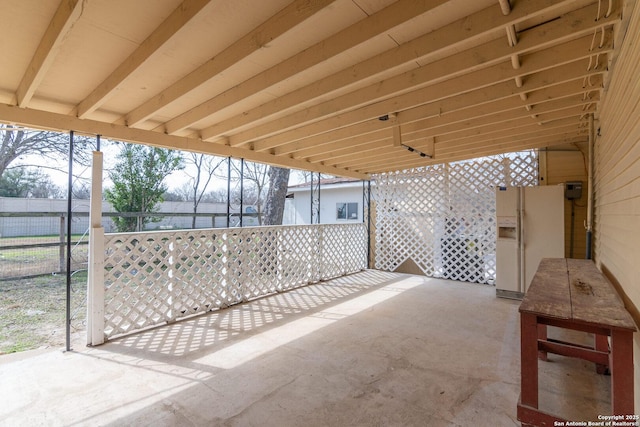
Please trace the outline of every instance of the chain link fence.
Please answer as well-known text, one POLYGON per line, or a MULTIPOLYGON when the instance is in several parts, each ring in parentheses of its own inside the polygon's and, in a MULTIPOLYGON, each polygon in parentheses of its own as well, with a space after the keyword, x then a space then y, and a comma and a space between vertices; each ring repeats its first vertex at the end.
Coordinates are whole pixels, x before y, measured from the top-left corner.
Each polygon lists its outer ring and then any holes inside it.
MULTIPOLYGON (((25 278, 41 275, 66 273, 66 255, 67 245, 66 230, 67 224, 66 213, 56 212, 0 212, 0 280, 25 278)), ((173 213, 156 213, 152 215, 156 221, 152 225, 155 230, 190 229, 194 216, 196 219, 196 228, 214 228, 227 227, 226 213, 173 213)), ((73 272, 86 270, 88 259, 88 229, 89 223, 88 212, 72 213, 71 240, 71 268, 73 272)), ((106 232, 116 232, 110 217, 119 216, 135 217, 140 223, 141 217, 149 217, 149 214, 133 213, 119 213, 105 212, 102 221, 106 232)), ((243 225, 255 225, 257 214, 243 214, 243 225)), ((240 222, 240 215, 234 212, 229 219, 230 226, 237 226, 240 222)))

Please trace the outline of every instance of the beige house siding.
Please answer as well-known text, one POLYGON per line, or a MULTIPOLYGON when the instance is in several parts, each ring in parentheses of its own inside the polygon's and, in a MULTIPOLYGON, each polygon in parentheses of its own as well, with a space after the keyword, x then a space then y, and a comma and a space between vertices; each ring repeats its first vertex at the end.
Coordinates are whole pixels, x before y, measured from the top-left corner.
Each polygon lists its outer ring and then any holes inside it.
POLYGON ((555 185, 575 181, 581 181, 583 185, 582 198, 572 201, 565 199, 564 211, 565 215, 565 257, 584 259, 586 254, 586 231, 585 227, 587 200, 587 186, 586 153, 579 149, 586 150, 586 145, 579 148, 575 147, 569 147, 559 150, 551 150, 540 155, 546 155, 547 174, 546 179, 547 185, 555 185), (572 202, 574 215, 573 228, 573 254, 571 250, 571 228, 572 202))
MULTIPOLYGON (((606 88, 604 102, 596 129, 600 128, 595 147, 595 254, 598 265, 621 289, 627 305, 637 324, 640 320, 637 309, 640 305, 640 68, 640 7, 635 7, 629 23, 629 27, 619 56, 614 65, 613 78, 606 88)), ((640 407, 640 334, 636 333, 634 342, 635 386, 635 401, 636 413, 640 407)))

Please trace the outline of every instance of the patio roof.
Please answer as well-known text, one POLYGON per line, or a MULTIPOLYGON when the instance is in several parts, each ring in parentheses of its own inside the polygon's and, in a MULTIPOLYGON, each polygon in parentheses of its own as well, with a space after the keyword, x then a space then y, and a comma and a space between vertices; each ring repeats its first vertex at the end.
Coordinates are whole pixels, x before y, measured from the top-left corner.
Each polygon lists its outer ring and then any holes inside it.
POLYGON ((449 0, 427 1, 405 0, 236 0, 137 0, 3 0, 1 8, 5 19, 0 39, 3 63, 0 69, 0 122, 100 135, 104 137, 184 150, 189 150, 368 180, 370 174, 525 149, 587 141, 587 114, 597 111, 612 60, 624 34, 623 12, 633 4, 633 0, 449 0))

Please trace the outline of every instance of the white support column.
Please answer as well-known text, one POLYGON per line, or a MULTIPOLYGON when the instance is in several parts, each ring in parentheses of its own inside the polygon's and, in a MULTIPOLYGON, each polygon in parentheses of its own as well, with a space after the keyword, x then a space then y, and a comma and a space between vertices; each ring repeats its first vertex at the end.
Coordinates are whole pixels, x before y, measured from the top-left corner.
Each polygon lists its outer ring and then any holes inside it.
POLYGON ((93 151, 92 178, 90 204, 89 258, 88 273, 87 310, 87 345, 98 345, 104 343, 104 249, 105 244, 104 231, 101 223, 102 211, 102 188, 103 166, 103 152, 93 151))

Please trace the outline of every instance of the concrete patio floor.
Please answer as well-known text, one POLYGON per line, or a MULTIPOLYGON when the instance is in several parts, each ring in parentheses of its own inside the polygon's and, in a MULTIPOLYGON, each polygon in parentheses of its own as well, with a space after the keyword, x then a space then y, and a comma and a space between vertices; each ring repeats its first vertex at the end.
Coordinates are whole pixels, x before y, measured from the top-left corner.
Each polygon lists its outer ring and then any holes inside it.
MULTIPOLYGON (((100 426, 219 426, 517 426, 516 405, 519 394, 519 302, 495 298, 495 287, 371 270, 276 295, 109 342, 96 348, 76 347, 71 353, 56 350, 0 356, 0 424, 13 426, 100 426)), ((608 401, 609 377, 598 376, 590 363, 550 355, 550 362, 541 362, 541 408, 562 414, 570 420, 588 420, 610 412, 608 401)))

